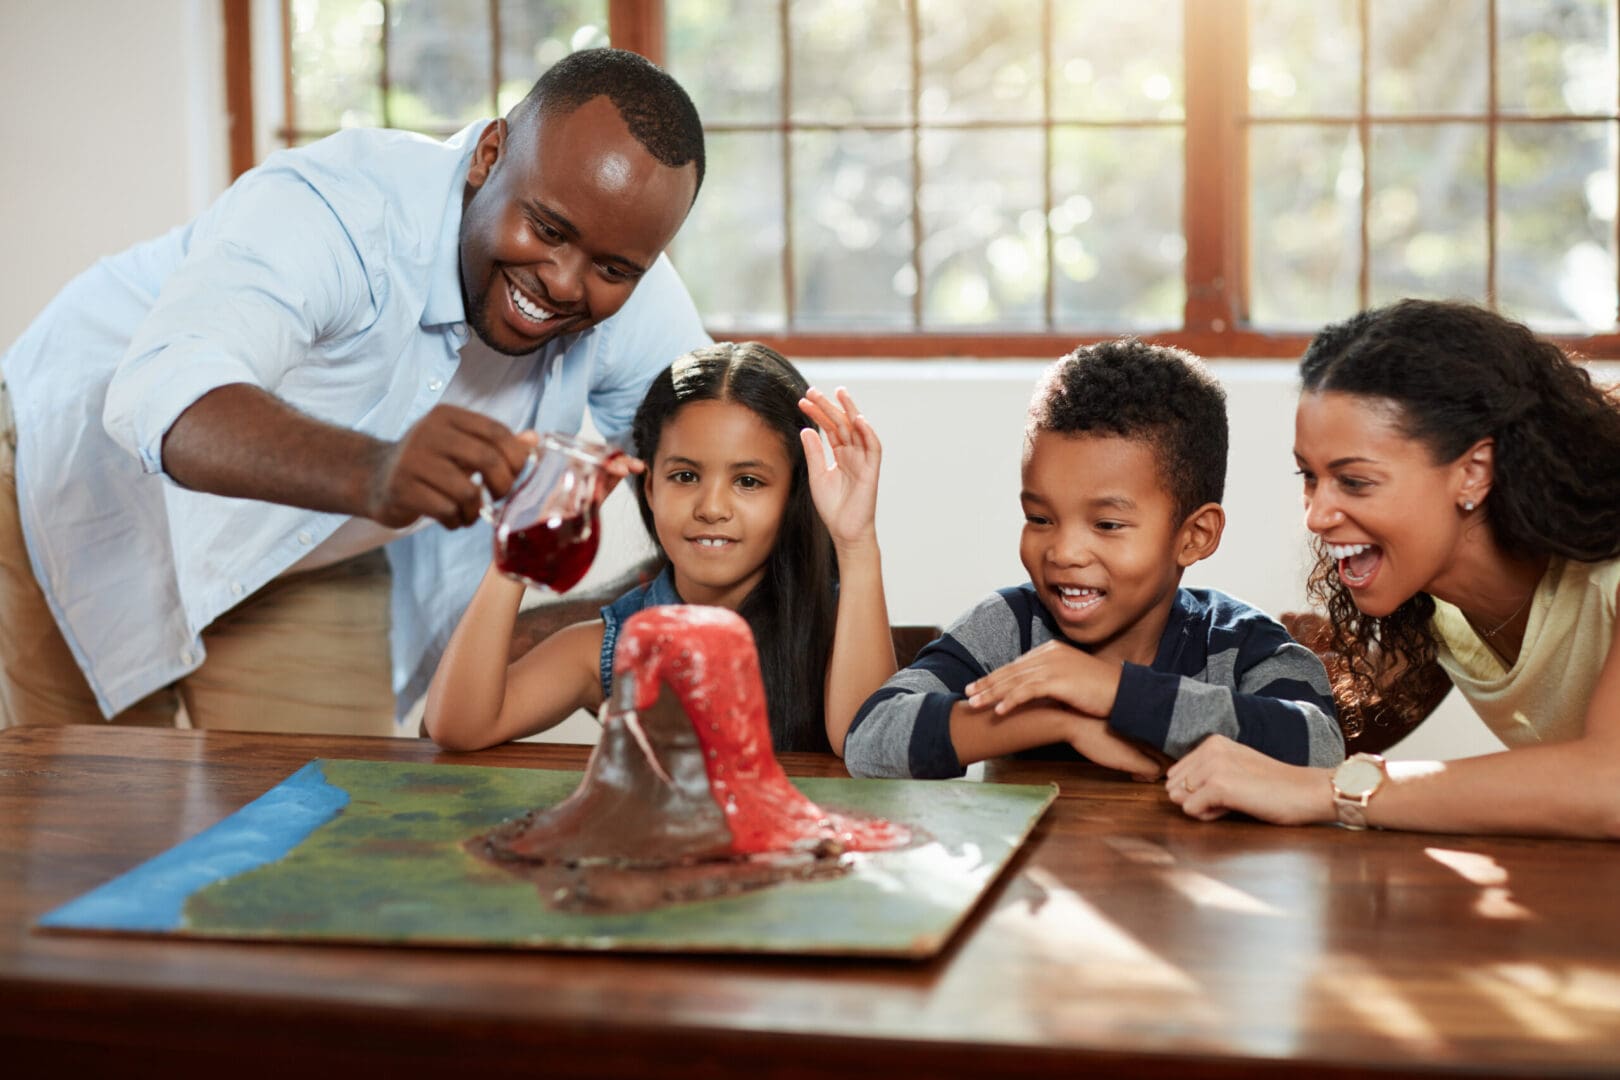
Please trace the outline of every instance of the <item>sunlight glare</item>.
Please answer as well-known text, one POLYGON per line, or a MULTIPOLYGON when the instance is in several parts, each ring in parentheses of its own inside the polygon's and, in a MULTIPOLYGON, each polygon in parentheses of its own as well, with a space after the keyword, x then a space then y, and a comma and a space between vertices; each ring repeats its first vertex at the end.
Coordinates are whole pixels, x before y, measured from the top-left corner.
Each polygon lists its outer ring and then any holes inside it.
POLYGON ((1464 979, 1487 997, 1506 1014, 1513 1017, 1532 1038, 1562 1042, 1583 1041, 1591 1037, 1590 1031, 1561 1014, 1553 1005, 1534 996, 1525 994, 1521 988, 1489 971, 1466 971, 1464 979))
POLYGON ((1371 1028, 1417 1054, 1434 1055, 1447 1050, 1447 1043, 1424 1016, 1403 996, 1395 985, 1358 956, 1337 954, 1324 957, 1324 967, 1315 977, 1316 985, 1333 996, 1371 1028))
POLYGON ((1505 885, 1508 880, 1508 872, 1490 856, 1484 854, 1459 850, 1431 847, 1424 850, 1427 856, 1456 873, 1470 883, 1483 887, 1505 885))
POLYGON ((1197 992, 1198 984, 1182 970, 1164 960, 1046 870, 1033 867, 1024 875, 1045 894, 1039 904, 1013 903, 997 909, 990 917, 1000 931, 1010 931, 1023 937, 1045 954, 1072 958, 1077 979, 1091 986, 1197 992))

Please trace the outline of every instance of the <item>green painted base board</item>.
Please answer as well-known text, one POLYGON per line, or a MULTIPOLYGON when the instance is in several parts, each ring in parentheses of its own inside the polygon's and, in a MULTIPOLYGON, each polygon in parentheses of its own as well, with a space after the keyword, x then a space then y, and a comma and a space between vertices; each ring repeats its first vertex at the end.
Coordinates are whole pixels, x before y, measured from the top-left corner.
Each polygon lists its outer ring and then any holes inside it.
POLYGON ((815 779, 793 781, 806 796, 829 809, 848 810, 902 822, 920 833, 920 841, 901 851, 852 856, 852 872, 834 880, 785 883, 748 893, 632 914, 579 914, 549 909, 535 886, 463 851, 464 840, 528 809, 553 804, 572 792, 581 778, 578 772, 318 759, 225 822, 40 920, 45 928, 170 934, 187 937, 470 947, 927 957, 940 950, 1056 797, 1056 788, 961 782, 815 779), (281 823, 298 816, 288 804, 298 802, 309 823, 271 841, 282 846, 270 854, 240 854, 281 823), (153 915, 154 898, 166 889, 176 894, 170 915, 153 915), (326 801, 309 810, 312 784, 326 801))

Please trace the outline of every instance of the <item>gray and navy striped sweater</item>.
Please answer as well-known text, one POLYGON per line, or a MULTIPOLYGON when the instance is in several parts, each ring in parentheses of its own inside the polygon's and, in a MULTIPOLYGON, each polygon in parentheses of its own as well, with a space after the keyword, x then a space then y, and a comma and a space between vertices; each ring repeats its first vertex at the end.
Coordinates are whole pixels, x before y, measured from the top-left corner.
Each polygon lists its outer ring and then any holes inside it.
MULTIPOLYGON (((1109 725, 1116 732, 1179 759, 1210 734, 1221 734, 1287 763, 1327 767, 1343 760, 1344 747, 1325 670, 1315 655, 1292 639, 1282 625, 1260 611, 1217 590, 1179 588, 1152 666, 1125 663, 1109 725)), ((936 778, 960 776, 964 771, 949 735, 949 712, 968 684, 1050 640, 1063 640, 1056 624, 1030 584, 998 591, 960 618, 862 705, 846 738, 843 756, 855 776, 936 778)))

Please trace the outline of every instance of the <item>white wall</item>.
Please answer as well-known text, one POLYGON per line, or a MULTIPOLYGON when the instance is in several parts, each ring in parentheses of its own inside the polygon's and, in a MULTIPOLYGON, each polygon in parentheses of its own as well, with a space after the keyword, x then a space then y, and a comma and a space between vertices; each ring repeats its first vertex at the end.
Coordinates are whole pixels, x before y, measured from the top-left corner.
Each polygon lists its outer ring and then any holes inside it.
POLYGON ((64 283, 94 260, 183 222, 213 199, 226 180, 220 4, 213 0, 6 0, 0 8, 0 99, 9 103, 0 113, 0 193, 0 238, 0 341, 9 344, 64 283))
MULTIPOLYGON (((14 106, 0 115, 0 136, 7 148, 0 225, 0 343, 9 343, 67 279, 95 259, 183 222, 220 190, 226 177, 218 0, 6 0, 0 11, 0 89, 14 106)), ((989 591, 1024 579, 1017 555, 1017 471, 1024 407, 1044 357, 1026 362, 815 362, 802 365, 813 383, 848 386, 876 424, 886 450, 879 522, 892 617, 900 623, 945 623, 989 591)), ((1219 554, 1188 573, 1188 584, 1218 586, 1271 611, 1294 608, 1301 602, 1305 560, 1297 483, 1290 454, 1294 375, 1286 363, 1222 361, 1215 368, 1229 391, 1233 439, 1227 503, 1230 522, 1219 554)), ((1416 756, 1457 756, 1497 748, 1495 740, 1455 697, 1401 749, 1416 756)), ((648 550, 626 492, 610 506, 605 544, 593 580, 628 565, 648 550)), ((592 739, 595 725, 576 719, 555 734, 565 738, 592 739)))

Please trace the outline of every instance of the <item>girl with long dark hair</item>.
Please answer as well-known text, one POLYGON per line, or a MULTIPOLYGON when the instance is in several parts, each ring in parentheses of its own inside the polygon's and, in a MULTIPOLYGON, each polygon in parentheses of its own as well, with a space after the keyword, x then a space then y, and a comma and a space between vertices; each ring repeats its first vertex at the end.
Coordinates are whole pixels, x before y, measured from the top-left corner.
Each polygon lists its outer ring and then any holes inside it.
POLYGON ((1334 771, 1293 768, 1215 737, 1172 767, 1166 780, 1171 797, 1190 815, 1208 820, 1235 809, 1278 824, 1323 821, 1423 830, 1612 837, 1620 835, 1620 649, 1614 633, 1620 590, 1620 404, 1556 346, 1502 316, 1464 304, 1406 301, 1329 326, 1313 341, 1301 364, 1302 392, 1296 416, 1295 452, 1318 557, 1308 588, 1328 614, 1312 643, 1328 658, 1340 714, 1351 748, 1387 746, 1424 719, 1453 684, 1510 751, 1447 763, 1394 762, 1359 753, 1334 771))
POLYGON ((875 432, 841 388, 836 401, 811 388, 791 362, 761 344, 749 342, 705 346, 678 359, 652 382, 631 426, 633 449, 646 467, 630 476, 643 521, 665 564, 657 577, 602 609, 602 618, 564 628, 509 665, 506 659, 522 587, 491 568, 455 633, 430 687, 425 722, 428 733, 447 749, 475 749, 546 730, 579 708, 596 709, 609 691, 616 634, 626 618, 645 607, 663 604, 708 604, 736 610, 750 624, 758 648, 775 750, 839 750, 856 709, 895 670, 874 523, 881 447, 875 432), (833 464, 827 464, 818 427, 832 449, 833 464))

